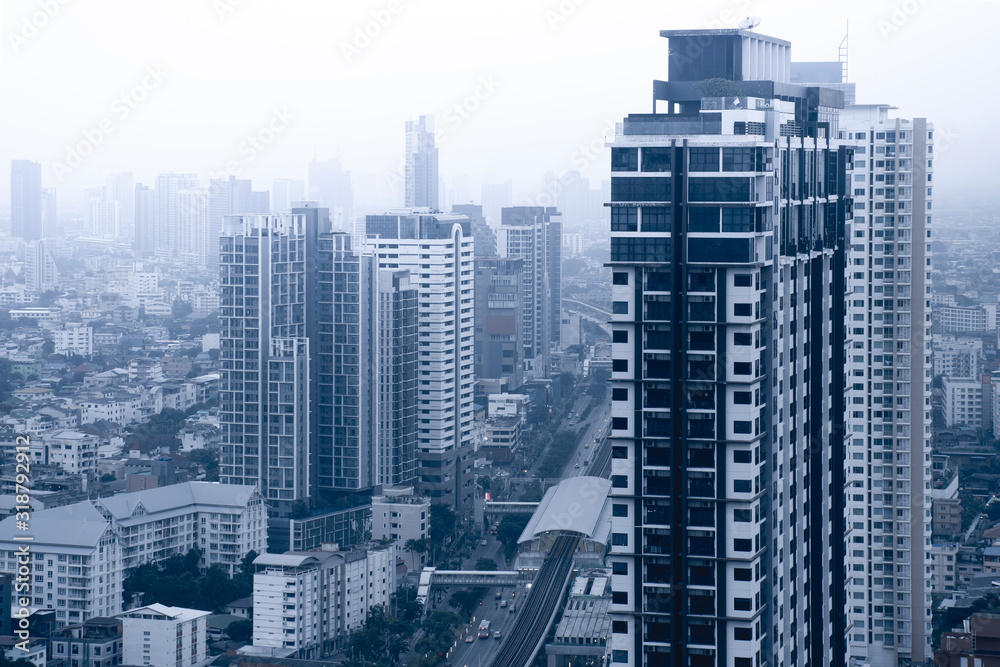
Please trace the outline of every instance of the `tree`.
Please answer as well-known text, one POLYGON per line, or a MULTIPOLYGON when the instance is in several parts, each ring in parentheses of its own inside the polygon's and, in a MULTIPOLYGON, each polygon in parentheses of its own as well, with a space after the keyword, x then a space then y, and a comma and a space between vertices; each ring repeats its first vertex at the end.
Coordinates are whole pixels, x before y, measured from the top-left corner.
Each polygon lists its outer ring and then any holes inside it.
MULTIPOLYGON (((427 553, 429 545, 429 541, 426 537, 422 539, 409 539, 404 544, 404 549, 412 555, 417 554, 421 555, 427 553)), ((416 564, 415 560, 411 560, 412 568, 410 569, 416 569, 416 564)))
POLYGON ((485 558, 479 558, 474 568, 475 570, 480 571, 495 571, 499 569, 496 563, 493 559, 485 558))
POLYGON ((517 550, 517 541, 531 517, 525 514, 519 514, 517 515, 506 515, 501 521, 497 530, 497 538, 504 547, 504 553, 506 560, 511 561, 517 550))
POLYGON ((448 601, 450 606, 459 610, 460 616, 464 618, 471 617, 476 608, 482 600, 488 589, 481 587, 470 589, 462 589, 452 594, 448 601))
POLYGON ((107 483, 112 482, 116 480, 116 476, 112 473, 106 473, 101 476, 100 481, 102 483, 107 483))
POLYGON ((171 314, 174 319, 179 319, 185 317, 193 312, 193 306, 188 302, 179 299, 175 299, 171 307, 171 314))
POLYGON ((253 624, 251 620, 247 619, 240 619, 229 624, 226 630, 226 634, 234 641, 243 642, 248 642, 252 639, 253 629, 253 624))
POLYGON ((292 507, 291 518, 294 519, 302 519, 308 516, 309 510, 308 506, 303 500, 299 499, 294 502, 292 507))

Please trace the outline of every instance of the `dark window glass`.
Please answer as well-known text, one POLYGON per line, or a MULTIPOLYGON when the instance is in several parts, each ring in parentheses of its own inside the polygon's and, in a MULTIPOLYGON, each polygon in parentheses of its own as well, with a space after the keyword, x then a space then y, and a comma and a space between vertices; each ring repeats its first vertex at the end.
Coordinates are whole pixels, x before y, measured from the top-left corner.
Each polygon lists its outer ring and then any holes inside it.
POLYGON ((672 197, 671 179, 664 177, 613 177, 611 200, 617 202, 670 202, 672 197))
POLYGON ((693 302, 689 304, 689 320, 702 322, 715 320, 715 304, 712 302, 693 302))
POLYGON ((613 314, 628 314, 628 302, 624 301, 614 301, 612 305, 613 311, 612 309, 613 314))
MULTIPOLYGON (((734 657, 734 667, 753 667, 753 659, 748 657, 734 657)), ((749 606, 747 606, 746 610, 749 610, 749 606)), ((749 603, 749 600, 746 601, 749 603)))
POLYGON ((613 272, 613 285, 628 285, 628 273, 624 272, 613 272))
MULTIPOLYGON (((628 625, 627 621, 612 621, 612 633, 623 634, 628 632, 628 625)), ((613 563, 613 571, 615 566, 619 565, 619 563, 613 563)), ((628 564, 622 563, 622 565, 626 565, 626 570, 628 564)), ((614 570, 613 573, 618 574, 614 570)))
POLYGON ((741 405, 751 405, 751 392, 744 392, 738 391, 734 393, 734 404, 741 405))
POLYGON ((751 316, 752 312, 752 308, 751 304, 745 303, 735 303, 734 306, 734 316, 740 317, 744 317, 751 316))
POLYGON ((689 202, 751 202, 751 179, 742 177, 720 177, 718 178, 690 178, 689 183, 689 202))
POLYGON ((629 661, 628 656, 628 650, 612 650, 612 663, 626 663, 629 661))
POLYGON ((624 417, 612 417, 612 430, 628 430, 628 418, 624 417))
POLYGON ((734 509, 734 522, 744 522, 748 523, 752 521, 752 514, 751 510, 747 509, 734 509))
POLYGON ((716 336, 714 331, 691 331, 689 334, 689 348, 692 350, 714 350, 715 346, 715 338, 716 336))
MULTIPOLYGON (((692 237, 688 239, 689 261, 711 263, 721 262, 730 263, 749 263, 754 261, 755 252, 752 238, 702 238, 692 237)), ((614 239, 612 239, 612 254, 614 251, 614 239)))
POLYGON ((752 371, 752 364, 749 362, 734 362, 734 374, 739 375, 751 375, 752 371))
POLYGON ((722 208, 722 232, 754 232, 754 227, 752 213, 752 209, 748 208, 722 208))
POLYGON ((612 342, 617 343, 628 343, 629 338, 627 330, 614 330, 612 333, 612 342))
POLYGON ((752 343, 752 337, 751 333, 746 333, 734 332, 733 339, 734 345, 741 346, 750 346, 752 343))
POLYGON ((628 372, 628 359, 613 359, 613 372, 628 372))
POLYGON ((625 533, 612 533, 612 544, 615 546, 628 546, 628 535, 625 533))
MULTIPOLYGON (((735 450, 733 453, 733 459, 734 463, 750 463, 752 456, 752 452, 748 450, 735 450)), ((745 392, 749 398, 749 392, 745 392)), ((736 393, 742 393, 741 391, 736 393)))
POLYGON ((638 207, 633 207, 613 206, 611 209, 611 230, 616 231, 633 232, 638 231, 638 207))
POLYGON ((688 232, 707 232, 718 233, 720 225, 720 209, 717 207, 708 207, 690 208, 688 214, 688 232))
POLYGON ((734 492, 741 493, 750 493, 752 490, 752 485, 750 480, 733 480, 733 484, 734 492))
POLYGON ((751 611, 751 599, 747 598, 734 598, 733 603, 735 610, 740 611, 751 611))
POLYGON ((749 274, 739 274, 734 274, 734 286, 739 287, 747 287, 752 286, 752 276, 749 274))
POLYGON ((752 551, 752 540, 748 539, 738 539, 734 539, 734 550, 740 552, 747 552, 752 551))
POLYGON ((734 580, 739 581, 752 581, 752 570, 748 568, 734 568, 734 580))
POLYGON ((642 212, 642 230, 648 232, 671 232, 671 213, 669 208, 665 207, 643 207, 642 212))
POLYGON ((734 639, 738 641, 752 641, 752 628, 746 627, 735 627, 734 630, 734 639))
POLYGON ((611 238, 611 262, 669 262, 670 244, 670 238, 611 238))
POLYGON ((612 388, 612 401, 621 401, 628 400, 628 392, 627 388, 612 388))
POLYGON ((672 149, 669 147, 648 147, 642 149, 642 171, 647 172, 669 172, 671 169, 671 153, 672 149))
POLYGON ((733 425, 733 429, 734 433, 739 434, 750 434, 752 431, 752 422, 748 421, 734 421, 733 425))
POLYGON ((612 459, 627 459, 627 447, 621 446, 612 446, 612 459))
POLYGON ((671 276, 670 272, 652 271, 646 275, 646 291, 671 291, 671 276))
POLYGON ((689 151, 689 171, 696 171, 700 172, 711 171, 719 171, 719 148, 715 147, 692 147, 689 151))
POLYGON ((722 150, 722 171, 754 171, 754 148, 734 147, 724 147, 722 150))
POLYGON ((624 504, 618 503, 612 504, 612 516, 617 517, 628 517, 628 506, 624 504))
POLYGON ((612 148, 612 162, 611 171, 638 171, 638 148, 612 148))
POLYGON ((611 478, 613 488, 626 488, 628 484, 628 480, 627 476, 623 475, 612 475, 611 478))

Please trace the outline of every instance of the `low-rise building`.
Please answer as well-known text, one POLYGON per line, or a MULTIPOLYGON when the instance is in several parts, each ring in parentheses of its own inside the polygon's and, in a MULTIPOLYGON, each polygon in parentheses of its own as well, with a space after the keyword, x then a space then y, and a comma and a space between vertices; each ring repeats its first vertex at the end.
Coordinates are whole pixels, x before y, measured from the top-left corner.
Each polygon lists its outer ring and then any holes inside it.
POLYGON ((70 625, 55 631, 50 638, 50 652, 51 658, 48 662, 48 667, 111 667, 121 664, 123 639, 122 623, 118 618, 95 617, 85 621, 81 624, 70 625))
POLYGON ((124 642, 123 664, 156 667, 195 667, 207 663, 207 611, 165 606, 158 603, 131 610, 121 615, 124 642))
POLYGON ((932 593, 948 593, 957 589, 957 557, 959 545, 954 543, 939 543, 932 545, 929 551, 930 563, 929 577, 932 593))
POLYGON ((91 475, 96 474, 99 440, 97 436, 73 430, 63 430, 45 434, 42 438, 45 448, 45 463, 58 466, 67 472, 72 474, 91 475))
POLYGON ((932 354, 933 360, 933 372, 935 376, 976 379, 981 376, 983 365, 983 341, 978 338, 961 338, 954 336, 943 335, 934 337, 932 354))
POLYGON ((492 417, 487 420, 485 428, 485 438, 482 448, 482 452, 486 457, 495 462, 507 462, 513 460, 513 455, 520 445, 522 432, 521 431, 522 420, 514 415, 504 417, 492 417))
POLYGON ((372 497, 372 539, 377 540, 389 539, 396 541, 400 548, 409 540, 421 540, 426 538, 428 534, 430 511, 430 499, 415 495, 413 487, 383 487, 383 495, 372 497))
POLYGON ((77 354, 82 356, 89 357, 93 355, 94 337, 93 328, 79 323, 66 324, 65 329, 53 331, 54 352, 58 354, 70 355, 77 354))
POLYGON ((521 418, 522 420, 526 419, 528 411, 530 407, 530 399, 528 395, 524 394, 503 394, 489 394, 488 417, 496 417, 513 416, 521 418))
POLYGON ((941 634, 939 647, 934 653, 934 667, 1000 667, 1000 615, 977 613, 964 621, 962 629, 957 631, 947 631, 941 634))
POLYGON ((965 426, 976 428, 983 428, 983 385, 981 379, 956 378, 946 377, 943 380, 943 405, 945 421, 948 427, 965 426))

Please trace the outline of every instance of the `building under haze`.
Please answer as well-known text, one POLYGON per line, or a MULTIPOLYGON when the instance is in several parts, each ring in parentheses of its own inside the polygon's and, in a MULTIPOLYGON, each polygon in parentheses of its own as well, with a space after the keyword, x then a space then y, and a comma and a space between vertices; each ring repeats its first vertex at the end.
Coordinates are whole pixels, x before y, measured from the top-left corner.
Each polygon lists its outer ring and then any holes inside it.
POLYGON ((343 170, 339 158, 324 161, 312 160, 308 168, 308 199, 330 210, 335 230, 349 231, 353 230, 353 217, 354 197, 351 172, 343 170))
POLYGON ((524 260, 520 258, 476 258, 475 263, 475 353, 476 396, 479 402, 485 405, 490 394, 518 393, 524 380, 523 356, 524 352, 522 318, 524 282, 524 260))
POLYGON ((406 121, 405 177, 404 207, 425 207, 433 211, 439 211, 439 195, 438 150, 435 145, 434 115, 424 115, 415 120, 406 121))
POLYGON ((42 240, 28 242, 25 246, 25 257, 24 268, 25 288, 34 292, 39 293, 49 290, 55 287, 59 279, 58 270, 49 250, 49 242, 42 240))
POLYGON ((562 250, 561 215, 554 207, 516 206, 502 209, 502 224, 498 233, 498 250, 502 257, 523 259, 522 334, 525 370, 530 378, 549 378, 550 349, 559 347, 561 324, 561 254, 562 250))
POLYGON ((11 160, 10 190, 11 214, 11 236, 29 240, 37 240, 43 238, 42 219, 42 202, 41 163, 25 160, 11 160))
POLYGON ((492 258, 497 257, 497 236, 495 231, 487 222, 483 212, 483 206, 469 203, 467 204, 456 204, 451 207, 452 213, 464 215, 469 219, 475 245, 475 258, 492 258))
POLYGON ((611 147, 612 388, 611 658, 622 665, 708 665, 745 667, 843 664, 846 648, 844 558, 844 393, 846 223, 852 214, 848 173, 855 150, 839 141, 838 115, 843 105, 843 92, 789 83, 790 43, 746 30, 662 30, 669 41, 668 82, 654 81, 654 113, 633 113, 618 125, 611 147))
POLYGON ((472 452, 473 400, 474 396, 474 249, 468 219, 463 215, 432 213, 424 211, 405 210, 381 215, 370 215, 365 219, 368 242, 377 254, 380 270, 409 270, 411 283, 417 287, 419 315, 419 428, 417 450, 417 485, 420 492, 437 502, 471 512, 471 479, 467 470, 472 452))

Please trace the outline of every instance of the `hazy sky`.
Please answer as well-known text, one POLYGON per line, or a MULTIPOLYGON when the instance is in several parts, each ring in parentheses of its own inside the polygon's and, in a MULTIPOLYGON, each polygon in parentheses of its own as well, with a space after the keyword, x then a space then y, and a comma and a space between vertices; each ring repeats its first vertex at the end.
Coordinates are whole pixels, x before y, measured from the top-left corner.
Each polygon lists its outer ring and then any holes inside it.
POLYGON ((359 173, 396 170, 402 155, 404 120, 422 113, 435 113, 444 135, 439 143, 441 173, 448 179, 464 173, 514 179, 516 189, 527 190, 546 172, 582 168, 595 180, 607 176, 607 158, 592 151, 624 114, 651 111, 651 80, 666 78, 666 42, 657 31, 670 28, 734 27, 747 14, 762 18, 758 32, 792 41, 793 60, 833 60, 850 19, 850 76, 858 85, 858 102, 892 102, 901 114, 926 116, 937 125, 936 195, 940 198, 995 191, 995 156, 998 151, 996 74, 1000 58, 1000 1, 919 0, 816 2, 767 0, 681 1, 615 0, 0 0, 0 199, 7 200, 9 159, 22 158, 43 162, 43 183, 69 199, 118 170, 134 170, 139 181, 162 171, 196 171, 204 178, 230 169, 268 189, 273 176, 305 179, 308 159, 340 155, 346 167, 359 173), (90 153, 77 162, 75 148, 90 153))

